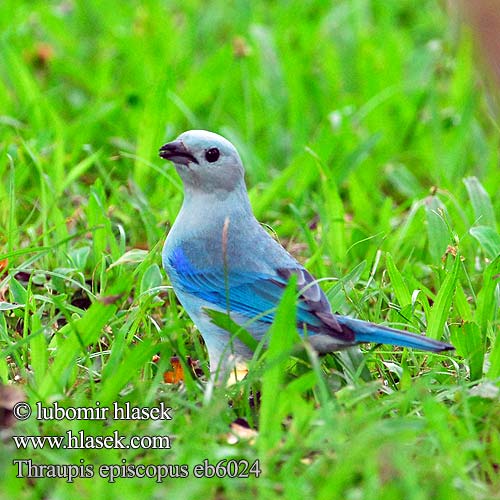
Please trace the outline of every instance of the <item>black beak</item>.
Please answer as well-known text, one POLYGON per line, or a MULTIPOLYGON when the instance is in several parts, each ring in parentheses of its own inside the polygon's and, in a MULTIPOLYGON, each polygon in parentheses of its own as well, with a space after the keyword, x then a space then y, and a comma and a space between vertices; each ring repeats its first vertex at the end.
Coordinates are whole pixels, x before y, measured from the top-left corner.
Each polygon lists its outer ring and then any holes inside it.
POLYGON ((164 159, 169 160, 175 163, 187 165, 189 162, 198 163, 196 159, 188 150, 185 146, 183 142, 179 141, 173 141, 162 146, 159 151, 159 156, 164 159))

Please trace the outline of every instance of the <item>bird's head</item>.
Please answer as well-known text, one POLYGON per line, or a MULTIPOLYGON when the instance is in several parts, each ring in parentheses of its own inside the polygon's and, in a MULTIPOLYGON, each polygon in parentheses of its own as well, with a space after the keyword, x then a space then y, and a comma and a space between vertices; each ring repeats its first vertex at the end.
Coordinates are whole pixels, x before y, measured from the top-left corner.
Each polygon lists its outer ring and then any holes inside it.
POLYGON ((208 193, 219 190, 230 191, 242 184, 244 176, 244 169, 236 148, 225 138, 217 134, 202 130, 192 130, 183 133, 174 140, 162 146, 159 151, 160 157, 173 162, 186 187, 208 193))

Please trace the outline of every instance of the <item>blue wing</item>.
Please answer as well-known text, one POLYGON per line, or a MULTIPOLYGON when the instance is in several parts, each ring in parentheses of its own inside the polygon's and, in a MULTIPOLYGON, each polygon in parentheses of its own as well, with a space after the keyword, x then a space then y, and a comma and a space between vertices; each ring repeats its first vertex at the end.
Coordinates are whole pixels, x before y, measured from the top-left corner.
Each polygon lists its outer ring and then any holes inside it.
POLYGON ((177 247, 166 259, 170 277, 175 287, 186 293, 191 294, 219 308, 240 314, 250 318, 258 318, 259 324, 271 324, 274 318, 274 311, 280 300, 288 280, 292 274, 297 275, 299 298, 297 305, 297 327, 300 333, 307 329, 312 341, 317 340, 315 347, 322 352, 341 349, 360 342, 384 343, 439 352, 454 349, 451 345, 419 335, 347 317, 332 314, 329 302, 314 278, 302 266, 276 269, 274 276, 264 273, 230 270, 225 276, 222 271, 215 269, 196 269, 188 260, 181 247, 177 247), (325 338, 331 339, 325 343, 325 338))
POLYGON ((351 340, 331 313, 330 306, 326 297, 314 278, 302 267, 277 269, 275 275, 237 270, 230 270, 226 275, 219 269, 196 269, 188 260, 181 247, 177 247, 167 259, 171 272, 171 278, 176 287, 185 293, 191 294, 220 308, 241 314, 249 318, 258 317, 258 321, 271 324, 274 318, 274 312, 280 300, 288 280, 292 274, 296 275, 300 295, 297 305, 297 326, 301 332, 305 329, 312 334, 319 332, 340 335, 346 340, 351 340))

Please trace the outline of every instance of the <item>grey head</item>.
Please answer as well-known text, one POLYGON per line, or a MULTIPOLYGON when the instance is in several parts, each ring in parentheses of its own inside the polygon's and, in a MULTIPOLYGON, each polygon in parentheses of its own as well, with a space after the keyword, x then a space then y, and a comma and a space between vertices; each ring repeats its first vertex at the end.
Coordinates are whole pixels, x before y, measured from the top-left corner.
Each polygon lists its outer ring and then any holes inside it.
POLYGON ((217 134, 203 130, 190 130, 181 134, 175 140, 160 147, 159 154, 161 158, 172 161, 182 179, 186 189, 194 190, 209 193, 220 190, 225 191, 233 191, 238 185, 243 185, 244 169, 236 148, 225 138, 217 134))

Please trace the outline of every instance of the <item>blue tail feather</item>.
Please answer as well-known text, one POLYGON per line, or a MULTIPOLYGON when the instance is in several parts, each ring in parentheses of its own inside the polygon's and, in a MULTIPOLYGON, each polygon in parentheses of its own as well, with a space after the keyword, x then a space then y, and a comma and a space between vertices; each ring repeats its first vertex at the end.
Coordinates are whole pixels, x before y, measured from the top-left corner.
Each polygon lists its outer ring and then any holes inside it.
POLYGON ((404 331, 391 328, 376 324, 354 319, 344 316, 335 316, 341 326, 345 327, 354 332, 356 343, 361 342, 368 342, 382 344, 387 344, 405 347, 409 347, 434 352, 440 352, 455 349, 452 345, 432 339, 426 337, 422 335, 415 334, 404 331))

